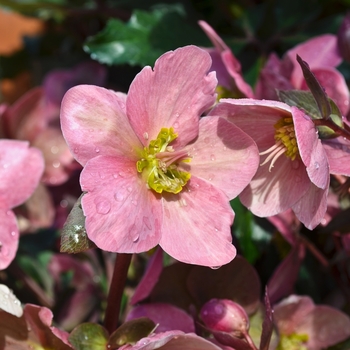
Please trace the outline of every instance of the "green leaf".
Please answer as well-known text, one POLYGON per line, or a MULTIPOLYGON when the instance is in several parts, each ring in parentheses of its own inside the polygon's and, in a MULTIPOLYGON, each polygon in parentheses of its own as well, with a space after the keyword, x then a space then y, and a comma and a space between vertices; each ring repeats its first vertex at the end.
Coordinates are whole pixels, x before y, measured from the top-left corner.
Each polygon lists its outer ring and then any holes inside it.
MULTIPOLYGON (((323 119, 317 103, 315 99, 313 94, 309 91, 295 90, 278 90, 277 93, 280 100, 285 103, 291 106, 295 106, 302 110, 313 119, 323 119)), ((337 126, 343 127, 343 123, 341 113, 338 107, 334 101, 328 97, 326 97, 328 101, 330 108, 330 115, 328 116, 337 126)), ((332 138, 337 136, 333 130, 326 126, 319 125, 317 128, 319 132, 319 137, 322 139, 332 138)))
POLYGON ((112 333, 108 342, 108 349, 116 349, 121 346, 127 344, 134 344, 139 340, 143 338, 148 336, 156 327, 155 323, 146 317, 141 317, 136 319, 126 322, 120 326, 117 330, 112 333))
POLYGON ((197 28, 192 26, 185 21, 184 11, 181 5, 163 5, 155 8, 150 12, 139 10, 134 10, 130 20, 126 23, 116 19, 112 19, 108 21, 105 28, 96 35, 87 39, 84 46, 84 50, 91 55, 91 58, 103 63, 110 65, 122 64, 139 65, 143 66, 148 65, 153 65, 156 59, 165 52, 191 43, 206 42, 204 34, 197 28))
POLYGON ((84 192, 74 205, 70 213, 67 218, 67 220, 63 227, 61 235, 61 244, 60 251, 67 253, 77 253, 85 251, 92 248, 96 247, 94 243, 88 238, 85 228, 85 217, 81 205, 81 199, 84 194, 84 192))
POLYGON ((75 350, 107 350, 108 331, 100 325, 92 323, 83 323, 75 328, 71 333, 69 337, 69 342, 73 345, 75 350))

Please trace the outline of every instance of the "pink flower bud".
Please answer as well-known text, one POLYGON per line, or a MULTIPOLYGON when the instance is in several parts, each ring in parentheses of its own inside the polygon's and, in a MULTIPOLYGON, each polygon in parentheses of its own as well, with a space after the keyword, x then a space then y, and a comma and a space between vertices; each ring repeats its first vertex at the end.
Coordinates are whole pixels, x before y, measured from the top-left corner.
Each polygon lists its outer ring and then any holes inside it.
POLYGON ((215 331, 221 331, 230 333, 234 333, 236 336, 240 336, 247 332, 249 328, 249 320, 248 316, 242 306, 230 300, 224 299, 212 299, 204 305, 201 310, 201 317, 206 326, 211 329, 215 331))
POLYGON ((341 24, 337 35, 338 37, 338 45, 339 51, 344 60, 345 60, 350 63, 350 13, 348 13, 343 20, 342 24, 341 24))

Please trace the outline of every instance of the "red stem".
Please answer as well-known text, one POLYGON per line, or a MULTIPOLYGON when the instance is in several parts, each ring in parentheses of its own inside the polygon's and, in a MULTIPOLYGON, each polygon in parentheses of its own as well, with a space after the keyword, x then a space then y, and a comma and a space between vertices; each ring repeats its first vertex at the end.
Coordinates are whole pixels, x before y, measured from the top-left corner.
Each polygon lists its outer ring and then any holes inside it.
POLYGON ((114 269, 113 275, 111 283, 107 300, 107 307, 105 316, 104 325, 107 330, 110 334, 117 328, 119 319, 122 298, 127 276, 128 269, 132 258, 132 254, 121 254, 117 254, 114 269))

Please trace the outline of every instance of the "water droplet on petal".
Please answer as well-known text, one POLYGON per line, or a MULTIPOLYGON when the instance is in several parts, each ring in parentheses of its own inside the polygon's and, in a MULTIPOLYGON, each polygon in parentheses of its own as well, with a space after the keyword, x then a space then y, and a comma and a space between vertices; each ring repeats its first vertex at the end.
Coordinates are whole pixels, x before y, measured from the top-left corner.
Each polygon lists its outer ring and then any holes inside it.
POLYGON ((100 149, 96 147, 95 150, 96 153, 99 153, 100 151, 100 149))
POLYGON ((214 161, 216 160, 216 158, 214 154, 211 154, 210 157, 211 160, 214 161))
POLYGON ((137 206, 138 203, 137 200, 134 199, 130 202, 134 205, 137 206))
POLYGON ((314 165, 316 170, 318 170, 320 166, 318 162, 314 162, 316 163, 314 165))
POLYGON ((179 123, 177 122, 174 123, 174 127, 176 130, 179 126, 179 123))
POLYGON ((50 149, 52 154, 57 154, 59 151, 59 147, 55 146, 52 146, 50 149))
POLYGON ((10 233, 12 237, 15 237, 16 235, 16 231, 11 231, 11 233, 10 233))
POLYGON ((118 177, 118 174, 113 174, 113 177, 116 178, 118 177))
POLYGON ((130 186, 128 186, 127 189, 128 192, 132 192, 132 187, 130 186))
POLYGON ((222 266, 212 266, 211 269, 216 270, 220 268, 222 266))
POLYGON ((77 154, 79 153, 79 151, 78 147, 75 147, 73 150, 74 153, 77 154))
POLYGON ((52 163, 52 166, 55 168, 59 168, 61 164, 59 161, 56 161, 52 163))
POLYGON ((111 206, 110 202, 106 200, 105 200, 98 202, 96 205, 96 211, 99 213, 104 215, 110 212, 111 206))
POLYGON ((132 239, 135 244, 139 239, 139 237, 140 237, 138 233, 137 233, 133 235, 132 239))
POLYGON ((145 216, 143 218, 143 222, 148 229, 151 230, 152 228, 152 226, 149 218, 145 216))
POLYGON ((123 192, 121 191, 119 191, 115 193, 114 197, 116 200, 116 201, 120 202, 124 201, 125 197, 123 192))

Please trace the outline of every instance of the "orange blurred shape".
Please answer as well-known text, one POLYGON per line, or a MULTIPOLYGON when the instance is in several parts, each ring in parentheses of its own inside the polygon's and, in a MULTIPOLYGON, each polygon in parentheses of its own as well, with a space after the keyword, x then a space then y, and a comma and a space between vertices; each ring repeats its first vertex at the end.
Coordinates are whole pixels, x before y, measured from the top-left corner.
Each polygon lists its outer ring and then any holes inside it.
POLYGON ((10 55, 19 50, 23 47, 23 36, 33 36, 43 31, 44 27, 44 23, 38 19, 23 16, 17 13, 5 11, 0 9, 0 55, 10 55))

